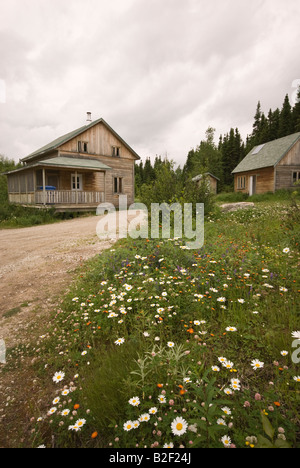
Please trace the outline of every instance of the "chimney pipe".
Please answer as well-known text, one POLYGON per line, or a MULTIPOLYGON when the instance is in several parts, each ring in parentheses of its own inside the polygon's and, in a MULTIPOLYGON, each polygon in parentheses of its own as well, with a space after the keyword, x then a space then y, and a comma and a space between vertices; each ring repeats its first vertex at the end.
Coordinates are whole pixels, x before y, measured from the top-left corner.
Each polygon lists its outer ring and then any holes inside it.
POLYGON ((91 113, 92 112, 87 112, 87 120, 88 122, 92 122, 91 113))

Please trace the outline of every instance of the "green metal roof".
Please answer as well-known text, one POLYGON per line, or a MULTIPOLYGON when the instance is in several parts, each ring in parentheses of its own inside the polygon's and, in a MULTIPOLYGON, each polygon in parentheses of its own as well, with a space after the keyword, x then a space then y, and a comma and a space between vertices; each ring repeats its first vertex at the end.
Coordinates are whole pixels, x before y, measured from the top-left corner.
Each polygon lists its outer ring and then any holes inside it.
POLYGON ((49 166, 67 168, 89 169, 92 170, 110 170, 111 168, 100 161, 99 160, 84 158, 59 157, 58 157, 54 157, 43 161, 39 161, 37 164, 40 166, 49 166))
POLYGON ((300 132, 275 140, 267 143, 263 145, 259 145, 254 147, 248 154, 238 165, 231 173, 237 173, 249 171, 262 168, 276 166, 285 155, 294 145, 300 138, 300 132))
POLYGON ((71 169, 87 170, 102 171, 111 170, 111 168, 100 161, 95 159, 82 158, 62 157, 53 157, 55 158, 50 158, 43 161, 37 161, 26 165, 18 169, 11 171, 3 173, 2 175, 7 175, 23 171, 29 170, 32 168, 43 167, 47 167, 71 169))
POLYGON ((100 118, 101 119, 96 120, 89 124, 72 131, 56 139, 44 146, 29 155, 20 161, 28 161, 51 151, 55 150, 65 143, 69 141, 87 130, 100 123, 104 124, 116 137, 118 139, 133 153, 137 160, 141 158, 135 152, 108 124, 104 119, 100 118))

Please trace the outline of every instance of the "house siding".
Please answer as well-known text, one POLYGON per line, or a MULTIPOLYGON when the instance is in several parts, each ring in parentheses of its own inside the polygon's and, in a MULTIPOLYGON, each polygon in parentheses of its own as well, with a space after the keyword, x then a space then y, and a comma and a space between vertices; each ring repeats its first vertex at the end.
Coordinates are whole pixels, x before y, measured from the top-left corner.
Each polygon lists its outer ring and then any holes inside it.
POLYGON ((300 141, 298 141, 282 159, 276 167, 276 173, 275 190, 286 189, 291 189, 294 187, 293 180, 293 172, 300 172, 300 141))
MULTIPOLYGON (((135 163, 137 156, 122 139, 118 139, 114 133, 102 123, 97 124, 60 146, 55 150, 49 151, 47 155, 35 156, 27 164, 40 163, 54 157, 72 157, 78 159, 97 159, 111 169, 105 170, 91 170, 54 167, 52 168, 46 167, 46 185, 55 186, 57 191, 71 191, 71 175, 75 173, 82 176, 82 192, 101 192, 104 196, 104 201, 118 207, 120 195, 126 195, 128 205, 134 203, 135 193, 135 163), (78 152, 78 141, 84 142, 88 144, 86 153, 78 152), (119 148, 119 156, 113 156, 112 146, 119 148), (115 178, 118 178, 118 193, 115 193, 115 178)), ((35 204, 34 193, 38 187, 43 185, 42 176, 42 169, 29 169, 19 173, 8 175, 9 201, 16 203, 24 203, 35 204), (29 184, 31 193, 29 197, 29 184)))
POLYGON ((256 189, 255 193, 260 194, 268 192, 274 192, 274 168, 273 167, 269 168, 266 168, 249 171, 237 173, 234 176, 234 188, 235 192, 240 192, 249 194, 250 186, 250 177, 255 175, 257 176, 256 183, 256 189), (238 188, 238 177, 245 177, 245 188, 241 189, 238 188))

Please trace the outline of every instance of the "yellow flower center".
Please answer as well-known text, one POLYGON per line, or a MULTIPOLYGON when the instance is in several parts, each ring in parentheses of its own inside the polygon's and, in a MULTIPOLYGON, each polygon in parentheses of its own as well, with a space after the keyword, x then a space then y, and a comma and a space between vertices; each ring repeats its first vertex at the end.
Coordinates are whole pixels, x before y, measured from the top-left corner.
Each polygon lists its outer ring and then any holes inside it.
POLYGON ((183 427, 182 423, 177 423, 176 428, 178 431, 181 431, 183 427))

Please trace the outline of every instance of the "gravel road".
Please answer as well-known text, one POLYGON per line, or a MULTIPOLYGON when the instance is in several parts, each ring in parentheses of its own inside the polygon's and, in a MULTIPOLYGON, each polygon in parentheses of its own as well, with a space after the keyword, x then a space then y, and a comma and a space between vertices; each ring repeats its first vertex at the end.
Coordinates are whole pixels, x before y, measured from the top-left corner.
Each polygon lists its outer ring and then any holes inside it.
POLYGON ((96 228, 99 218, 92 216, 52 224, 28 228, 0 230, 0 339, 4 339, 8 346, 14 345, 17 340, 17 330, 24 330, 31 320, 39 317, 39 312, 50 307, 66 289, 72 280, 75 270, 86 260, 100 253, 111 246, 114 242, 107 240, 100 240, 96 234, 96 228))

